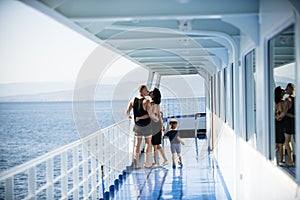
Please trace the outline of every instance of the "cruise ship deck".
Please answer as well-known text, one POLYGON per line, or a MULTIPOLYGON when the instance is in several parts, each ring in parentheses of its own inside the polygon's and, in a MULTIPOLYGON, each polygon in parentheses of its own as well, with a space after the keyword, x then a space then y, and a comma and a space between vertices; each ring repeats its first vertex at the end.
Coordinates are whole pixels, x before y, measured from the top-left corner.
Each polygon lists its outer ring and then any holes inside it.
MULTIPOLYGON (((71 101, 73 118, 80 139, 0 174, 0 199, 201 199, 230 199, 238 200, 275 199, 300 200, 300 116, 300 102, 297 96, 300 92, 300 0, 208 0, 170 0, 166 1, 158 0, 145 1, 135 0, 88 1, 82 0, 22 0, 15 3, 25 6, 50 18, 87 39, 95 45, 93 51, 83 60, 74 82, 71 101), (138 95, 138 85, 145 85, 150 90, 157 88, 162 91, 162 100, 159 108, 164 114, 167 129, 168 119, 178 118, 178 130, 189 131, 190 135, 184 139, 186 144, 183 148, 183 167, 173 169, 171 163, 170 147, 168 141, 164 139, 164 149, 170 164, 162 167, 133 170, 129 167, 133 161, 134 147, 133 120, 127 119, 134 113, 125 113, 129 101, 138 95), (96 114, 103 114, 94 107, 99 96, 107 98, 112 108, 105 108, 112 112, 114 124, 105 128, 100 128, 96 114), (195 139, 199 131, 205 130, 207 139, 195 139), (283 120, 283 115, 289 118, 288 123, 282 123, 282 127, 278 127, 279 121, 283 120), (107 88, 107 81, 111 86, 107 95, 101 87, 107 88), (283 146, 287 151, 284 157, 283 146)), ((64 60, 60 55, 55 58, 49 55, 42 57, 47 63, 53 59, 64 60)), ((80 54, 66 52, 64 59, 71 60, 80 54)), ((45 34, 41 43, 53 41, 45 34)), ((57 73, 69 73, 65 67, 57 73)), ((66 45, 73 43, 66 38, 66 45)), ((20 27, 19 32, 20 36, 24 27, 20 27)))
MULTIPOLYGON (((184 139, 186 144, 182 147, 183 165, 181 168, 178 164, 174 169, 171 162, 165 167, 160 166, 155 168, 145 168, 134 170, 128 169, 115 185, 110 188, 111 190, 105 194, 106 198, 110 197, 112 199, 192 199, 202 200, 227 199, 231 199, 230 195, 224 181, 217 163, 212 153, 207 151, 207 141, 203 139, 197 139, 197 147, 194 139, 184 139)), ((171 158, 169 146, 167 144, 164 148, 168 158, 171 158)), ((168 143, 166 140, 164 143, 168 143)))

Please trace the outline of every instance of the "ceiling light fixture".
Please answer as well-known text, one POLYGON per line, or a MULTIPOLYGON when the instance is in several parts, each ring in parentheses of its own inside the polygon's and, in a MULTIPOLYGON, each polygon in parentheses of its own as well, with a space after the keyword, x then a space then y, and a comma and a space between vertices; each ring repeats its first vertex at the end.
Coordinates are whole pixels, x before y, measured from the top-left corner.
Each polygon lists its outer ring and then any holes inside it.
POLYGON ((178 20, 178 22, 179 30, 183 32, 190 31, 192 30, 192 20, 178 20))

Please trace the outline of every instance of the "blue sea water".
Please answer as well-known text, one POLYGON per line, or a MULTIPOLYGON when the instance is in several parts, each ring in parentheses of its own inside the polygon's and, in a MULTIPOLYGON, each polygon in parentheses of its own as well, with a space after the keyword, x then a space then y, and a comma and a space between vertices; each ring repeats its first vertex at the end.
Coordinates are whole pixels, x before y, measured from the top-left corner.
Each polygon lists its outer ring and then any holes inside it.
MULTIPOLYGON (((0 172, 26 162, 30 160, 76 140, 80 139, 73 119, 72 102, 18 102, 16 103, 0 103, 0 136, 1 140, 0 149, 0 172)), ((95 108, 97 107, 97 111, 96 111, 99 128, 103 128, 114 123, 110 107, 112 102, 106 101, 102 102, 97 102, 95 108)))

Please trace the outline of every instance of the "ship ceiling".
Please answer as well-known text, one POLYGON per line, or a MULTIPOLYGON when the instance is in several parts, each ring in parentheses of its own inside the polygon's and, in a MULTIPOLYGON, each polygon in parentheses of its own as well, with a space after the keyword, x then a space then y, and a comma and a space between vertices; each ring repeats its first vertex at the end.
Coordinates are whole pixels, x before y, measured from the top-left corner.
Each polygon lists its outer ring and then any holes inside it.
MULTIPOLYGON (((23 0, 23 2, 39 10, 73 29, 94 41, 100 44, 104 43, 150 71, 160 73, 160 75, 184 74, 199 74, 206 78, 230 64, 233 50, 229 48, 228 41, 224 35, 235 39, 239 38, 242 32, 246 34, 245 24, 239 28, 237 19, 243 19, 253 25, 253 20, 258 19, 259 5, 259 0, 248 1, 230 0, 225 2, 221 0, 212 0, 208 1, 200 0, 173 0, 167 1, 155 0, 149 1, 133 0, 129 1, 117 0, 104 1, 102 0, 41 0, 37 1, 23 0), (211 32, 215 34, 206 34, 211 32)), ((282 56, 278 55, 278 59, 286 58, 283 51, 282 56)), ((255 40, 258 38, 254 36, 255 40)))

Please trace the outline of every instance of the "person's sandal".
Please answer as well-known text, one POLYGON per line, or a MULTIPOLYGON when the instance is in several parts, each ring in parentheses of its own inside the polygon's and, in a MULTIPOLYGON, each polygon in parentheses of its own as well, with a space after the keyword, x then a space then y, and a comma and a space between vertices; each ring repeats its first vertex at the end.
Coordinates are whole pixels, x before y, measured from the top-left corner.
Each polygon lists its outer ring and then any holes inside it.
POLYGON ((165 166, 169 164, 169 162, 168 161, 164 161, 162 164, 162 166, 165 166))
POLYGON ((284 162, 280 162, 278 163, 280 167, 281 165, 282 167, 286 166, 286 163, 284 162))
POLYGON ((144 164, 144 168, 151 168, 153 166, 149 164, 147 164, 149 165, 144 164))
POLYGON ((152 166, 152 168, 157 168, 159 166, 155 163, 153 163, 152 166))
POLYGON ((286 166, 289 167, 294 167, 294 165, 295 167, 294 162, 290 162, 286 163, 286 166))
POLYGON ((134 170, 135 169, 136 170, 141 169, 141 166, 135 166, 134 170))

